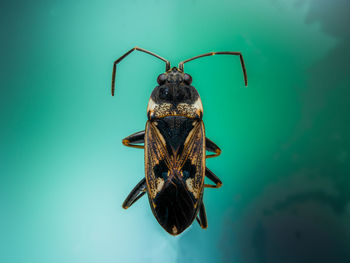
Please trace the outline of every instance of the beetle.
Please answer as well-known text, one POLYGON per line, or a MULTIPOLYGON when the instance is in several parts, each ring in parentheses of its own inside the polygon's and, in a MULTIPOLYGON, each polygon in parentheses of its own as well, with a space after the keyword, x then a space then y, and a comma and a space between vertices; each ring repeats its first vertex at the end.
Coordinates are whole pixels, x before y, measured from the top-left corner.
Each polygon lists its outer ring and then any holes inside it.
POLYGON ((179 63, 178 67, 170 67, 169 61, 147 50, 138 47, 134 47, 119 58, 113 63, 112 82, 112 96, 114 96, 115 88, 116 67, 118 63, 135 50, 143 52, 162 60, 166 63, 166 71, 157 77, 158 84, 151 94, 147 108, 147 120, 145 130, 133 134, 121 140, 125 146, 144 149, 145 157, 145 176, 133 189, 122 204, 123 209, 127 209, 146 193, 153 213, 159 224, 169 233, 174 236, 181 233, 192 224, 195 218, 203 229, 207 228, 207 221, 205 207, 203 203, 203 196, 204 188, 219 188, 222 184, 221 180, 210 170, 206 166, 206 158, 218 157, 221 153, 221 149, 212 141, 205 136, 204 124, 202 120, 203 108, 200 97, 196 89, 191 85, 192 77, 184 71, 184 64, 198 58, 214 55, 239 55, 245 83, 247 87, 247 76, 243 57, 240 52, 210 52, 186 60, 179 63), (204 184, 205 177, 215 184, 204 184), (206 151, 213 153, 206 155, 206 151))

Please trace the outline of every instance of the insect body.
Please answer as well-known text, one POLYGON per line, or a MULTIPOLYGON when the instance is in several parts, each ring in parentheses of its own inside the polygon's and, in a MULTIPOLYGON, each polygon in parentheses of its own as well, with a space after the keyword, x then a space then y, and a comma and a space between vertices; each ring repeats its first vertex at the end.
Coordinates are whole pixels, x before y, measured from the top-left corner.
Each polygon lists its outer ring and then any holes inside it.
POLYGON ((207 53, 187 60, 180 63, 178 68, 170 68, 170 62, 161 57, 144 49, 135 47, 114 62, 112 81, 112 95, 114 95, 114 84, 117 64, 134 50, 138 50, 154 56, 166 62, 166 71, 158 76, 158 85, 152 92, 147 109, 147 115, 148 119, 145 130, 132 134, 121 141, 126 146, 145 149, 145 177, 135 186, 122 205, 126 209, 147 193, 152 211, 160 225, 170 234, 177 235, 183 232, 196 219, 202 228, 207 228, 207 222, 205 208, 203 202, 203 192, 205 187, 218 188, 222 185, 221 180, 206 167, 206 158, 219 156, 221 152, 219 147, 205 136, 205 131, 202 119, 203 109, 200 97, 197 91, 191 84, 192 78, 183 71, 183 64, 196 58, 218 54, 240 55, 245 82, 247 86, 247 79, 242 55, 238 52, 225 52, 207 53), (213 185, 204 184, 205 176, 212 181, 213 185), (206 151, 215 153, 207 156, 206 151))

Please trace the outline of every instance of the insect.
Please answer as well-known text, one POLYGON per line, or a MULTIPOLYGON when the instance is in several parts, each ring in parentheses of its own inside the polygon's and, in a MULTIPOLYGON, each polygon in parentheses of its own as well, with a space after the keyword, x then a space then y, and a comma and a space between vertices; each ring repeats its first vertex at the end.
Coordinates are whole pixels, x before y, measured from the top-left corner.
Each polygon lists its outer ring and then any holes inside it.
POLYGON ((169 61, 145 49, 134 47, 115 61, 113 66, 112 81, 112 96, 114 96, 115 87, 116 65, 135 50, 143 52, 162 60, 166 63, 166 71, 157 77, 158 86, 154 88, 148 103, 147 112, 148 119, 144 130, 133 134, 123 139, 122 142, 125 146, 144 149, 145 157, 145 177, 134 188, 127 197, 122 205, 123 208, 127 209, 146 193, 153 213, 160 225, 171 235, 178 235, 191 225, 195 219, 203 229, 207 228, 207 221, 205 207, 203 203, 203 196, 204 188, 219 188, 222 184, 221 180, 210 170, 206 166, 206 158, 218 157, 221 153, 220 148, 212 141, 205 136, 205 131, 202 119, 203 109, 200 97, 196 89, 191 85, 192 77, 184 71, 184 64, 188 62, 202 57, 214 55, 234 55, 239 56, 243 72, 245 84, 247 87, 247 76, 242 54, 238 52, 216 52, 206 53, 186 60, 179 63, 178 67, 170 67, 169 61), (205 184, 203 180, 206 176, 214 184, 205 184), (213 153, 206 155, 206 151, 213 153))

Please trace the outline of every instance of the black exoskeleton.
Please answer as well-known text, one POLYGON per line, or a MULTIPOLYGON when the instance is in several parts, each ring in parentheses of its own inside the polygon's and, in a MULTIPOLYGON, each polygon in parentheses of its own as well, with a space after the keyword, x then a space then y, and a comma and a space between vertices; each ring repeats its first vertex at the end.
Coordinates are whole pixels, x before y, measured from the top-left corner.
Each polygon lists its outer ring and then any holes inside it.
POLYGON ((221 180, 206 167, 206 158, 215 157, 221 154, 220 148, 205 136, 204 124, 202 120, 203 112, 202 102, 196 89, 191 85, 192 77, 183 71, 183 64, 198 58, 217 54, 236 55, 240 57, 245 82, 247 86, 247 78, 243 58, 240 52, 213 52, 200 55, 181 62, 178 67, 170 68, 170 62, 163 58, 149 51, 136 47, 126 53, 114 62, 112 78, 112 95, 114 95, 116 65, 129 54, 135 50, 149 54, 163 60, 166 64, 166 71, 158 76, 157 80, 158 84, 154 89, 148 102, 147 113, 148 119, 145 130, 132 134, 121 141, 126 146, 145 149, 145 177, 134 188, 127 197, 122 206, 126 209, 147 193, 152 211, 160 225, 170 234, 177 235, 183 232, 196 219, 202 228, 207 228, 207 221, 205 209, 203 202, 204 187, 219 188, 222 184, 221 180), (215 184, 204 184, 205 176, 215 184), (206 151, 213 152, 214 154, 207 155, 206 151))

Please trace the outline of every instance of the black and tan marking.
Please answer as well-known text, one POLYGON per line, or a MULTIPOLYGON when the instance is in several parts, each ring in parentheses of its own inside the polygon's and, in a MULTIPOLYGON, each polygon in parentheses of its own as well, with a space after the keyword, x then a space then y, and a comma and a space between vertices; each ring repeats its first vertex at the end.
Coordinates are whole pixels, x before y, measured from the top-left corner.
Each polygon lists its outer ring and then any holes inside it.
MULTIPOLYGON (((148 150, 145 151, 145 157, 150 159, 146 163, 149 173, 146 172, 146 177, 137 184, 123 203, 123 208, 127 209, 146 193, 147 191, 152 210, 159 222, 163 222, 162 226, 171 234, 175 235, 179 234, 192 223, 192 221, 196 218, 202 228, 207 228, 207 223, 204 205, 202 201, 204 187, 219 188, 222 184, 221 180, 209 169, 205 167, 205 176, 215 184, 203 184, 201 177, 197 172, 197 167, 203 168, 195 160, 203 162, 204 161, 197 156, 202 155, 202 150, 198 153, 186 156, 184 152, 188 151, 197 142, 198 147, 198 139, 195 134, 199 135, 195 128, 200 126, 198 125, 203 121, 190 119, 180 116, 168 116, 168 117, 147 123, 148 129, 133 134, 123 139, 123 145, 130 147, 145 148, 144 144, 146 131, 154 137, 149 137, 149 144, 152 148, 150 155, 148 150), (174 159, 184 163, 179 173, 181 179, 166 185, 164 184, 169 181, 171 173, 167 165, 172 162, 175 155, 180 157, 174 159), (170 215, 170 219, 177 218, 176 224, 171 220, 167 220, 165 214, 169 213, 169 209, 172 214, 179 214, 178 218, 170 215), (183 213, 193 215, 186 218, 182 217, 183 213), (197 175, 197 181, 192 181, 194 177, 189 175, 197 175), (146 178, 150 179, 150 183, 146 184, 146 178), (179 204, 181 204, 181 208, 179 211, 179 204), (172 192, 174 196, 168 194, 172 192), (201 206, 197 209, 199 203, 201 206), (193 158, 196 154, 197 158, 193 158), (167 187, 166 191, 163 187, 167 187), (194 218, 193 214, 197 214, 194 218), (197 185, 192 183, 197 182, 197 185)), ((204 145, 206 151, 217 153, 221 153, 220 148, 213 142, 206 137, 204 145)), ((191 150, 197 152, 196 148, 191 150)), ((208 155, 204 154, 208 159, 208 155)))
POLYGON ((179 67, 170 68, 170 62, 156 54, 144 49, 134 47, 114 62, 112 76, 112 96, 114 94, 116 70, 117 64, 134 51, 140 51, 157 58, 166 63, 166 71, 157 77, 158 84, 152 92, 147 109, 148 120, 144 131, 135 133, 123 139, 122 143, 126 146, 136 148, 145 149, 145 178, 140 181, 129 194, 122 206, 126 209, 132 205, 147 192, 152 211, 161 226, 170 234, 177 235, 184 231, 196 219, 202 228, 207 228, 207 221, 205 207, 203 201, 203 194, 204 188, 219 188, 222 184, 221 180, 206 167, 206 158, 218 157, 221 153, 220 148, 213 142, 205 137, 204 125, 202 121, 203 109, 200 97, 196 89, 191 85, 192 77, 184 71, 184 64, 199 58, 214 55, 235 55, 240 57, 245 82, 247 86, 247 76, 242 54, 238 52, 210 52, 186 60, 179 63, 179 67), (204 184, 205 177, 215 184, 204 184), (206 154, 207 151, 214 154, 206 154))
POLYGON ((147 111, 148 118, 151 120, 161 118, 168 116, 182 116, 193 119, 201 119, 203 112, 203 106, 199 95, 195 88, 191 84, 192 79, 191 76, 178 70, 175 67, 170 70, 158 76, 158 86, 153 90, 148 104, 147 111))
POLYGON ((153 213, 163 228, 171 234, 176 235, 184 231, 193 221, 197 214, 202 198, 204 182, 205 164, 205 141, 204 126, 202 120, 194 120, 181 116, 169 116, 155 121, 148 121, 146 126, 145 135, 145 168, 147 187, 149 195, 149 199, 153 213))

